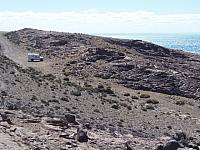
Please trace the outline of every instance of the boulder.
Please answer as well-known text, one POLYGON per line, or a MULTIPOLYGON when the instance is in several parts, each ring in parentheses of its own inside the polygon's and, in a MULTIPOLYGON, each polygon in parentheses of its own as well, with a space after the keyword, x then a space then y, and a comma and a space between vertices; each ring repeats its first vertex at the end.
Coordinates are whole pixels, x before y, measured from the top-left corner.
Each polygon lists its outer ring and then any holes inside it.
POLYGON ((70 114, 66 114, 65 117, 65 119, 69 122, 67 123, 72 123, 76 125, 80 125, 79 124, 76 120, 76 119, 75 115, 70 114))
POLYGON ((157 143, 156 148, 155 150, 163 150, 164 149, 164 145, 162 144, 158 144, 157 143))
POLYGON ((179 150, 177 149, 181 146, 180 145, 176 140, 169 140, 171 141, 167 142, 163 149, 164 150, 179 150))
POLYGON ((87 131, 82 129, 83 128, 78 128, 77 131, 77 140, 80 142, 88 142, 89 138, 87 134, 87 131))

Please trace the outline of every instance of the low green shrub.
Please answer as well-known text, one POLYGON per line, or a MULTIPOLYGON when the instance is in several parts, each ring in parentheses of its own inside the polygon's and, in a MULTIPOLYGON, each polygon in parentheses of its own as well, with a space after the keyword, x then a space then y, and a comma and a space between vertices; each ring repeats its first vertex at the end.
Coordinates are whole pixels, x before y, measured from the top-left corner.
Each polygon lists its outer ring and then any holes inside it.
POLYGON ((141 93, 140 98, 150 98, 150 95, 148 94, 142 94, 141 93))
POLYGON ((150 99, 146 101, 147 103, 152 104, 159 104, 159 101, 154 99, 150 99))

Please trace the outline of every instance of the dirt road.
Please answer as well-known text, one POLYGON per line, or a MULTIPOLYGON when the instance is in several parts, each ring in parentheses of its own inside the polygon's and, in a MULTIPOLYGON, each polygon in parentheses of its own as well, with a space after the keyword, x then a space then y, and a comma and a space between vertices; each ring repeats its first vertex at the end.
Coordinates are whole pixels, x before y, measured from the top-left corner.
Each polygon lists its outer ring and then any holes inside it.
POLYGON ((25 50, 20 49, 17 45, 12 44, 8 39, 5 39, 7 38, 3 36, 3 33, 0 33, 0 41, 1 49, 3 50, 3 54, 17 63, 24 67, 25 67, 29 66, 27 60, 27 58, 25 50))
POLYGON ((1 32, 0 33, 0 42, 1 48, 0 52, 1 52, 10 59, 17 63, 18 64, 22 67, 24 68, 28 67, 32 67, 44 72, 46 72, 51 69, 50 63, 46 60, 45 60, 42 62, 28 62, 27 59, 27 55, 28 51, 26 49, 22 48, 17 45, 15 45, 11 42, 3 35, 5 33, 1 32))

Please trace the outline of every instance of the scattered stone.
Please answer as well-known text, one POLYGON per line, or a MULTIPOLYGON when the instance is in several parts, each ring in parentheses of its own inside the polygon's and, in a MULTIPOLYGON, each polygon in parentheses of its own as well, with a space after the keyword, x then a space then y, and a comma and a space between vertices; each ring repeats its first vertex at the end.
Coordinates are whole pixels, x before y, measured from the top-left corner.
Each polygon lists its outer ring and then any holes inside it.
POLYGON ((68 123, 72 123, 76 125, 80 125, 79 124, 76 120, 76 119, 75 115, 70 114, 66 114, 65 117, 68 122, 68 123))
POLYGON ((163 149, 164 150, 179 150, 177 149, 181 146, 180 145, 176 140, 169 140, 171 141, 167 142, 163 149))
POLYGON ((155 110, 155 107, 151 104, 145 104, 145 106, 144 107, 148 110, 155 110))
POLYGON ((187 138, 187 137, 186 133, 180 130, 178 131, 177 131, 173 137, 176 141, 186 140, 187 138))
POLYGON ((18 129, 15 127, 11 127, 10 130, 10 132, 14 132, 18 129))
POLYGON ((111 106, 111 108, 116 109, 120 109, 120 106, 117 104, 115 104, 111 106))
POLYGON ((163 150, 164 149, 164 145, 162 144, 157 144, 156 149, 154 150, 163 150))
POLYGON ((67 127, 68 127, 68 122, 66 122, 66 121, 59 118, 50 118, 46 120, 47 123, 54 126, 67 127))
POLYGON ((25 119, 24 122, 29 123, 38 123, 42 121, 39 119, 31 118, 33 119, 25 119))
POLYGON ((125 143, 126 148, 124 149, 127 150, 134 150, 134 148, 132 144, 131 145, 131 141, 129 141, 125 143))
POLYGON ((61 138, 68 138, 69 136, 70 135, 66 133, 62 133, 58 136, 61 138))
POLYGON ((10 119, 6 113, 0 113, 2 121, 6 121, 8 124, 12 124, 11 120, 10 119))
POLYGON ((124 96, 130 96, 130 93, 124 93, 124 96))
POLYGON ((65 147, 61 147, 60 150, 69 150, 65 147))
POLYGON ((171 127, 173 126, 169 125, 166 127, 170 130, 173 128, 171 127))
POLYGON ((139 98, 136 96, 131 96, 132 99, 138 100, 139 98))
POLYGON ((87 131, 80 128, 78 128, 77 131, 77 140, 80 142, 88 142, 89 138, 87 134, 87 131))
POLYGON ((191 148, 195 150, 199 150, 199 149, 198 145, 197 145, 193 143, 190 143, 186 146, 189 148, 191 148))
POLYGON ((9 123, 8 125, 8 122, 4 121, 5 122, 0 122, 0 126, 2 126, 6 128, 10 128, 11 127, 9 123))
POLYGON ((85 125, 84 123, 84 128, 91 130, 92 128, 91 124, 90 123, 86 123, 85 125))

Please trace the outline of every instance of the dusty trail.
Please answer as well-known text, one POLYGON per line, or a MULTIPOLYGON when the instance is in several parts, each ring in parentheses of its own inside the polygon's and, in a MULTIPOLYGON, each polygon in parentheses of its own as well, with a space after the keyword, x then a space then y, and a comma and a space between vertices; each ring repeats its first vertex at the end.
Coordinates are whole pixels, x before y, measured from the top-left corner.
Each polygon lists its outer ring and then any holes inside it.
POLYGON ((7 39, 3 36, 3 33, 0 33, 0 44, 3 51, 3 54, 14 61, 15 62, 19 64, 23 67, 25 67, 29 66, 26 57, 27 59, 26 53, 25 51, 21 49, 17 46, 13 44, 7 39))
POLYGON ((48 73, 49 69, 50 71, 51 69, 50 63, 45 60, 46 61, 40 62, 28 62, 27 59, 27 55, 28 51, 22 48, 17 45, 15 45, 11 42, 3 35, 5 33, 1 32, 0 33, 0 38, 1 52, 10 59, 17 63, 18 64, 23 68, 32 67, 44 72, 44 73, 48 73))

